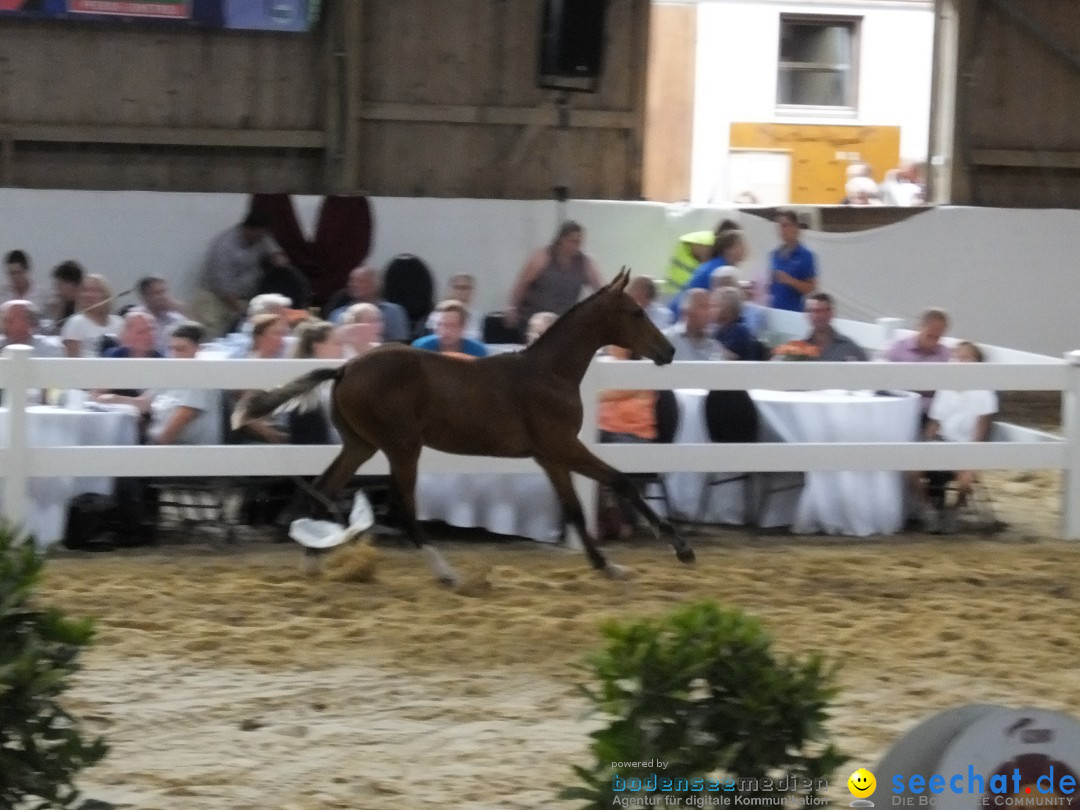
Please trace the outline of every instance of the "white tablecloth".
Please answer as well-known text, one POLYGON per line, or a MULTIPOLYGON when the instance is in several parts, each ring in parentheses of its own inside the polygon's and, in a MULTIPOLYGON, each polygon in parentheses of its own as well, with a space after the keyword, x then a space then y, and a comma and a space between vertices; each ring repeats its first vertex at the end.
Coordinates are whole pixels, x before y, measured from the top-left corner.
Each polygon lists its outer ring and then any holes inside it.
MULTIPOLYGON (((28 443, 32 447, 133 445, 138 441, 138 415, 135 408, 116 405, 99 411, 71 410, 47 406, 30 406, 27 417, 28 443)), ((83 493, 112 494, 114 482, 113 477, 78 478, 68 477, 31 478, 30 485, 30 500, 27 530, 33 533, 40 548, 45 548, 61 540, 64 535, 68 502, 76 495, 83 493)), ((8 409, 0 409, 0 436, 6 444, 8 433, 8 409)), ((0 491, 0 508, 2 508, 2 491, 0 491)))
MULTIPOLYGON (((761 440, 766 441, 806 442, 912 442, 918 439, 920 403, 917 393, 901 392, 879 396, 872 392, 824 391, 792 392, 755 390, 750 393, 761 418, 761 440)), ((866 472, 808 471, 791 527, 793 532, 855 535, 892 534, 902 529, 905 519, 904 482, 903 473, 898 471, 866 472)))
MULTIPOLYGON (((417 517, 421 520, 438 520, 454 526, 470 528, 483 528, 499 534, 522 536, 543 542, 556 542, 561 534, 561 508, 547 476, 537 467, 537 473, 492 474, 488 473, 435 473, 419 474, 417 484, 417 517)), ((482 466, 482 459, 478 459, 478 466, 482 466)))

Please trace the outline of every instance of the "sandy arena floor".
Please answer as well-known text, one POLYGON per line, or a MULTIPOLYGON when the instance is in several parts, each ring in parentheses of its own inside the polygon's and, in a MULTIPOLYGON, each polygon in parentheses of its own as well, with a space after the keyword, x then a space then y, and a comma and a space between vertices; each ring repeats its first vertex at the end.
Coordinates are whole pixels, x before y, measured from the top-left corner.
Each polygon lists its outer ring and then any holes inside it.
POLYGON ((784 651, 820 650, 843 660, 843 694, 830 728, 857 765, 872 765, 904 730, 937 709, 968 702, 993 701, 1074 711, 1080 703, 1080 677, 1075 674, 1075 640, 1080 634, 1080 545, 1053 541, 1058 517, 1056 473, 1010 473, 991 476, 999 511, 1011 528, 995 538, 908 536, 865 541, 778 537, 750 538, 734 531, 694 539, 700 562, 691 570, 677 563, 668 549, 650 542, 612 548, 611 555, 638 573, 632 583, 608 582, 589 572, 581 555, 521 542, 443 543, 447 556, 465 573, 487 572, 493 589, 479 599, 457 596, 434 585, 417 555, 395 541, 381 544, 376 582, 342 583, 302 577, 295 545, 260 545, 224 550, 196 542, 147 552, 60 556, 50 563, 42 598, 71 612, 96 617, 100 634, 70 699, 73 710, 113 745, 109 757, 80 781, 88 795, 140 810, 383 808, 561 808, 552 797, 585 754, 590 723, 572 685, 582 676, 572 667, 597 641, 596 622, 605 617, 662 612, 689 600, 712 598, 744 609, 764 619, 784 651))

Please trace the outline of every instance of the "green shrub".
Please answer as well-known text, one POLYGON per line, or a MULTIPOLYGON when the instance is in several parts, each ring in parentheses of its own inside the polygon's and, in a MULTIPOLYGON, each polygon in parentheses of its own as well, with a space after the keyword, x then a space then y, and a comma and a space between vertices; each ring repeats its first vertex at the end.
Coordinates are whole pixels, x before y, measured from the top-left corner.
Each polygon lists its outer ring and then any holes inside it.
MULTIPOLYGON (((79 669, 76 658, 92 637, 91 621, 67 619, 59 611, 31 605, 33 592, 40 579, 44 563, 31 538, 20 538, 7 526, 0 523, 0 807, 71 808, 80 796, 72 781, 79 770, 102 759, 107 750, 103 740, 83 741, 74 718, 63 709, 57 699, 68 687, 68 678, 79 669)), ((98 802, 86 802, 81 806, 108 806, 98 802)))
POLYGON ((690 806, 686 798, 749 796, 818 795, 818 786, 848 759, 829 743, 824 725, 829 701, 836 695, 835 668, 818 655, 780 658, 771 650, 772 640, 756 620, 736 610, 723 609, 708 601, 687 606, 662 619, 604 623, 605 649, 590 656, 584 668, 599 683, 581 688, 594 709, 612 718, 609 725, 591 734, 593 765, 573 768, 581 782, 562 791, 559 798, 585 800, 584 808, 610 808, 619 804, 618 799, 660 795, 679 797, 677 806, 690 806), (625 792, 629 779, 644 780, 639 791, 625 792), (722 782, 720 792, 709 783, 722 782))

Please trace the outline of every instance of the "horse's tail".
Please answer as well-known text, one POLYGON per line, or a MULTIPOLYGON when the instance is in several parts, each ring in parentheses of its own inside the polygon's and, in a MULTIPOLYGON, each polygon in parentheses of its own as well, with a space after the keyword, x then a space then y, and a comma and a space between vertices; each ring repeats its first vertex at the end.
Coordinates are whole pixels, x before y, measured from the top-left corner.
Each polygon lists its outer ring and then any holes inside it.
POLYGON ((306 412, 318 406, 317 386, 330 379, 339 380, 344 372, 344 365, 336 368, 317 369, 281 386, 265 391, 259 391, 241 399, 233 411, 231 418, 231 427, 235 430, 255 420, 293 408, 306 412))

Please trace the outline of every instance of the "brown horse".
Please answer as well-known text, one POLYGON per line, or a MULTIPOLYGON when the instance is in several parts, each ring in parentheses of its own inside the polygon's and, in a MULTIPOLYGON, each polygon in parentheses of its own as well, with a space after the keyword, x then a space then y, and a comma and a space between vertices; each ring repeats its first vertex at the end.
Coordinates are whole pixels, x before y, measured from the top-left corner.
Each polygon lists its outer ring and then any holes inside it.
POLYGON ((340 453, 314 484, 320 495, 331 499, 379 449, 387 456, 394 490, 402 508, 409 537, 425 555, 435 576, 444 584, 457 585, 457 574, 427 541, 414 515, 418 458, 424 445, 448 453, 502 457, 532 457, 549 477, 563 509, 563 520, 573 525, 594 568, 613 578, 625 577, 626 570, 607 561, 590 535, 570 476, 573 471, 611 487, 647 519, 656 534, 668 536, 680 562, 693 563, 695 553, 669 522, 658 517, 627 477, 592 454, 577 438, 583 422, 580 382, 599 348, 613 343, 662 365, 672 362, 675 349, 625 291, 630 272, 624 267, 613 281, 560 317, 535 343, 521 351, 475 360, 467 360, 399 345, 386 345, 336 368, 313 371, 281 387, 257 394, 237 406, 232 418, 233 428, 306 400, 320 383, 334 379, 331 417, 344 442, 340 453))

